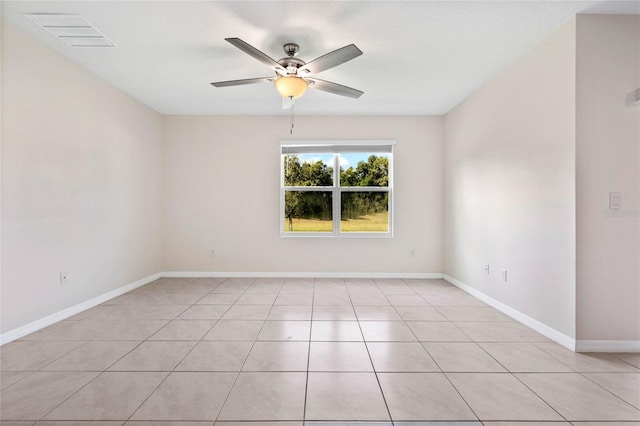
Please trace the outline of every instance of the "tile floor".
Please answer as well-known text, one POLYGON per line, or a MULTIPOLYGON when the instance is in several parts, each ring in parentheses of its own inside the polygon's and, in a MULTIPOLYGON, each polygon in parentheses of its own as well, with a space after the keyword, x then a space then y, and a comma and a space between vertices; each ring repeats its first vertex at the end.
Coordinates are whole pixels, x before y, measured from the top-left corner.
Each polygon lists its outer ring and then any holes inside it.
POLYGON ((447 421, 446 426, 535 424, 619 425, 640 424, 640 354, 574 354, 441 280, 243 279, 190 279, 164 278, 0 348, 1 358, 0 416, 3 425, 197 425, 240 426, 248 424, 294 426, 336 423, 364 425, 414 425, 447 421))

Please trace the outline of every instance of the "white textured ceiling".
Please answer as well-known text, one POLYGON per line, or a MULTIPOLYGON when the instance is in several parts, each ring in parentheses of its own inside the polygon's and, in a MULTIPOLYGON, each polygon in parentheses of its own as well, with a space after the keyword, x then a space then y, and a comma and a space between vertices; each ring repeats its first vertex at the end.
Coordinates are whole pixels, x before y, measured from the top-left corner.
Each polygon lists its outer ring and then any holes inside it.
POLYGON ((356 100, 310 89, 296 104, 297 114, 444 114, 577 13, 638 13, 640 3, 636 1, 466 1, 404 1, 400 2, 330 1, 201 2, 181 1, 113 1, 109 2, 87 1, 2 2, 3 18, 163 114, 283 114, 279 96, 270 83, 214 89, 209 83, 215 81, 270 76, 271 72, 267 67, 224 41, 224 37, 239 37, 276 59, 285 56, 281 47, 286 41, 300 44, 299 57, 307 61, 348 44, 355 43, 365 55, 323 73, 317 77, 363 90, 366 94, 356 100), (70 48, 28 20, 23 14, 44 12, 81 14, 119 47, 115 48, 70 48))

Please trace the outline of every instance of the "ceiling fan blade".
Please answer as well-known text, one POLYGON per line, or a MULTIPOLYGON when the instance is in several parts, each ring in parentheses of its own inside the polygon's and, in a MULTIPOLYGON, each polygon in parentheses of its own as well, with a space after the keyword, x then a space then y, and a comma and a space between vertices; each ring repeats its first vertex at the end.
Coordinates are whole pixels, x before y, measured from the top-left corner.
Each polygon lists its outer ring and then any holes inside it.
POLYGON ((335 83, 319 79, 314 78, 312 79, 308 78, 307 80, 312 81, 313 85, 308 86, 312 88, 328 92, 330 93, 353 98, 359 98, 364 92, 356 89, 335 83))
POLYGON ((216 82, 212 82, 211 85, 218 87, 222 87, 235 86, 251 84, 264 82, 268 82, 273 81, 273 77, 265 77, 261 78, 256 78, 236 80, 216 82))
POLYGON ((307 70, 314 74, 324 71, 351 60, 363 54, 361 50, 353 44, 351 44, 319 57, 307 63, 300 68, 301 71, 307 70))
POLYGON ((287 72, 284 68, 273 59, 261 51, 240 39, 241 38, 225 38, 225 40, 236 47, 264 64, 273 68, 281 70, 287 72))

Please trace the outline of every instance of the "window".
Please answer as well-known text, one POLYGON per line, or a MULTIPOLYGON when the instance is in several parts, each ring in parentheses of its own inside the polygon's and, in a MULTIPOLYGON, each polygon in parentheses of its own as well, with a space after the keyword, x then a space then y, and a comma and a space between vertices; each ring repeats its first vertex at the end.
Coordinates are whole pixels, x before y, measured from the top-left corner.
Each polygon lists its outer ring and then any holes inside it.
POLYGON ((289 142, 281 147, 281 236, 392 236, 392 141, 362 141, 334 143, 289 142))

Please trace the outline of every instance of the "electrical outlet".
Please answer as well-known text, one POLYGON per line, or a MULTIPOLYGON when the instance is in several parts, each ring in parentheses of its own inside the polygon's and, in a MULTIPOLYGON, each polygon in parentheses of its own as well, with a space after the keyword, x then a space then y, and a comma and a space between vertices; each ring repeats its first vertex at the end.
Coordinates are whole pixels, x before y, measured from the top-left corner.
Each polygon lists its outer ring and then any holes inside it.
POLYGON ((505 269, 501 269, 501 278, 503 282, 507 282, 507 270, 505 269))
POLYGON ((489 264, 485 264, 484 266, 484 270, 488 276, 490 273, 490 266, 489 264))
POLYGON ((69 273, 67 272, 60 272, 60 284, 62 285, 67 283, 69 279, 69 273))

